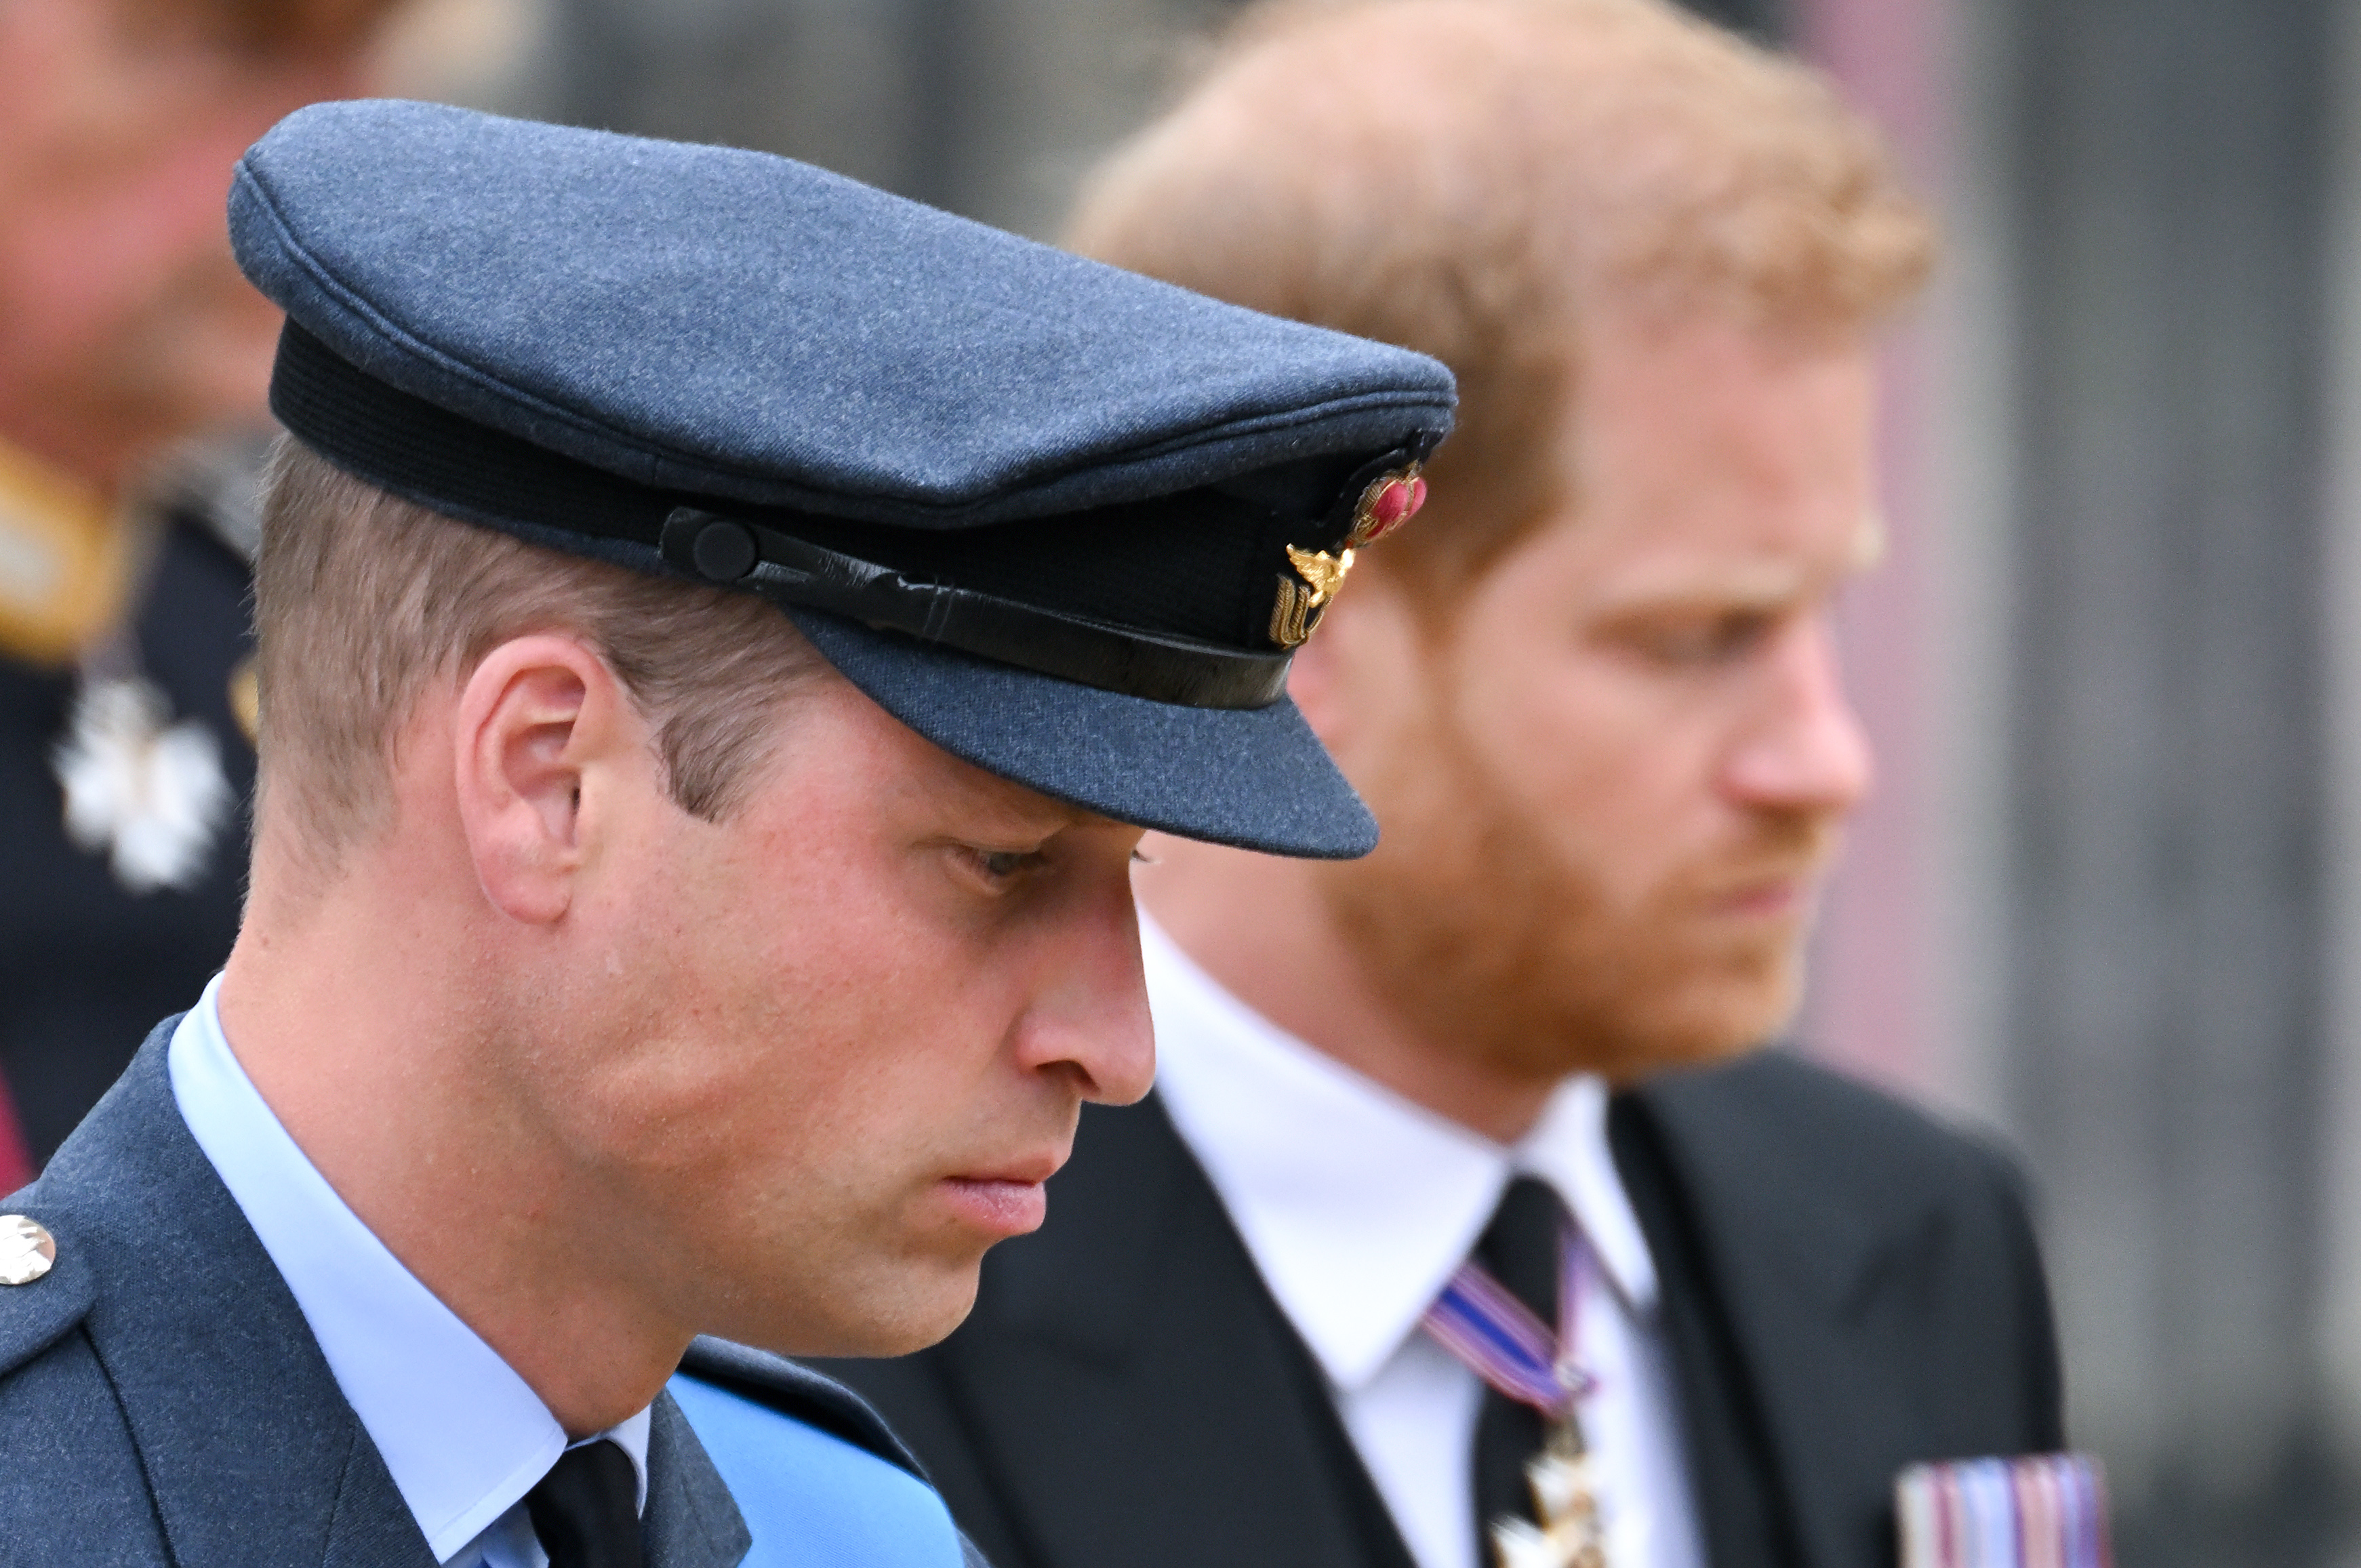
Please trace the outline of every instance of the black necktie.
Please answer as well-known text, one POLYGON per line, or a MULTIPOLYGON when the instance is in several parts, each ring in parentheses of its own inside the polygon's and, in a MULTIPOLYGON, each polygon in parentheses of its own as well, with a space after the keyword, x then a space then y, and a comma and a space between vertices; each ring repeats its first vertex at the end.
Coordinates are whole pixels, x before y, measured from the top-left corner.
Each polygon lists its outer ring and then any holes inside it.
MULTIPOLYGON (((1555 1333, 1558 1321, 1562 1236, 1570 1218, 1554 1189, 1533 1177, 1519 1177, 1510 1183, 1474 1252, 1475 1259, 1555 1333)), ((1505 1515, 1537 1519, 1524 1465, 1543 1446, 1545 1421, 1536 1409, 1486 1387, 1477 1428, 1474 1484, 1479 1563, 1489 1565, 1496 1560, 1489 1531, 1492 1522, 1505 1515)))
POLYGON ((569 1448, 524 1498, 533 1528, 554 1568, 643 1568, 635 1468, 620 1446, 609 1439, 569 1448))

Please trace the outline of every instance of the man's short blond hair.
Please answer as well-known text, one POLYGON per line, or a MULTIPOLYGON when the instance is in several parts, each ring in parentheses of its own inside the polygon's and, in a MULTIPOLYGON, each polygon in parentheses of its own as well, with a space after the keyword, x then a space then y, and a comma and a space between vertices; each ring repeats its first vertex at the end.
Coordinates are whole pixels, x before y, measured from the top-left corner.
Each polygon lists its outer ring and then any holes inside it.
POLYGON ((1869 127, 1806 67, 1653 0, 1283 0, 1250 10, 1213 46, 1195 85, 1175 110, 1115 152, 1087 181, 1067 235, 1077 251, 1257 309, 1422 350, 1449 364, 1462 385, 1461 422, 1435 462, 1430 513, 1375 558, 1448 594, 1562 501, 1568 477, 1553 435, 1576 389, 1582 319, 1613 310, 1673 321, 1707 313, 1770 330, 1840 335, 1872 331, 1919 288, 1933 258, 1933 231, 1869 127))
POLYGON ((348 476, 290 438, 282 440, 268 477, 254 584, 260 708, 258 827, 284 816, 293 850, 320 875, 331 872, 341 851, 386 820, 395 740, 431 681, 459 679, 501 641, 544 630, 576 634, 596 649, 653 729, 667 792, 686 811, 718 821, 743 804, 754 773, 772 752, 785 701, 826 667, 819 655, 777 609, 754 598, 550 551, 435 513, 348 476))

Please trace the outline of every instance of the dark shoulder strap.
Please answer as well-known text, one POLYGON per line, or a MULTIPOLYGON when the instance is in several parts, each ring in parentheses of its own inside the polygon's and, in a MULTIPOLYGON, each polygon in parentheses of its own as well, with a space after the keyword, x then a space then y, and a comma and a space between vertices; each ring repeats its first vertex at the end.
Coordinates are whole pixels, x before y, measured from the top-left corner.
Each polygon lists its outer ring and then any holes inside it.
POLYGON ((1717 1284, 1708 1269, 1692 1213, 1644 1102, 1631 1094, 1618 1094, 1610 1103, 1607 1128, 1613 1159, 1651 1252, 1660 1281, 1661 1321, 1675 1369, 1691 1486, 1710 1568, 1794 1568, 1802 1561, 1763 1417, 1717 1284))
POLYGON ((746 1398, 884 1459, 923 1481, 929 1481, 923 1467, 878 1413, 861 1397, 840 1384, 785 1358, 723 1340, 700 1335, 690 1346, 679 1368, 684 1374, 746 1398))

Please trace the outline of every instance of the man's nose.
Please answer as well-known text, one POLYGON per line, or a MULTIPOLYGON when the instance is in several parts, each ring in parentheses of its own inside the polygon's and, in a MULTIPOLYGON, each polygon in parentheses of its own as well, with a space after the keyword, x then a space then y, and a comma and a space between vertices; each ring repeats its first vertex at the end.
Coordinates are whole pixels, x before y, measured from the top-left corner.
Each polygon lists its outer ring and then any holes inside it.
POLYGON ((1844 690, 1833 638, 1825 617, 1815 617, 1789 626, 1773 647, 1745 723, 1725 762, 1725 788, 1735 800, 1758 808, 1840 816, 1857 806, 1872 786, 1874 768, 1872 748, 1844 690))
POLYGON ((1059 957, 1049 979, 1022 1020, 1017 1045, 1020 1065, 1030 1070, 1071 1077, 1085 1101, 1126 1105, 1142 1098, 1152 1086, 1155 1064, 1154 1039, 1145 987, 1136 916, 1126 877, 1072 914, 1057 938, 1059 957))

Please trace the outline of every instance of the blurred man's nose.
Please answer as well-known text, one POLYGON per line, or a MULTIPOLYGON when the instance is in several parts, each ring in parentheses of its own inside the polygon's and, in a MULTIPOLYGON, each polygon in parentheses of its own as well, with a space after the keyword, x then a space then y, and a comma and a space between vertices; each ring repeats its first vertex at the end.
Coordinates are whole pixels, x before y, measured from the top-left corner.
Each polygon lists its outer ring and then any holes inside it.
POLYGON ((1823 616, 1795 621, 1780 635, 1769 653, 1745 722, 1726 759, 1724 787, 1736 801, 1755 808, 1842 816, 1866 797, 1873 780, 1873 759, 1869 741, 1845 692, 1833 639, 1823 616))
POLYGON ((1126 1105, 1142 1098, 1152 1086, 1155 1064, 1153 1031, 1147 1001, 1137 921, 1126 877, 1070 912, 1060 933, 1060 959, 1020 1025, 1019 1061, 1027 1070, 1071 1078, 1085 1101, 1126 1105))

